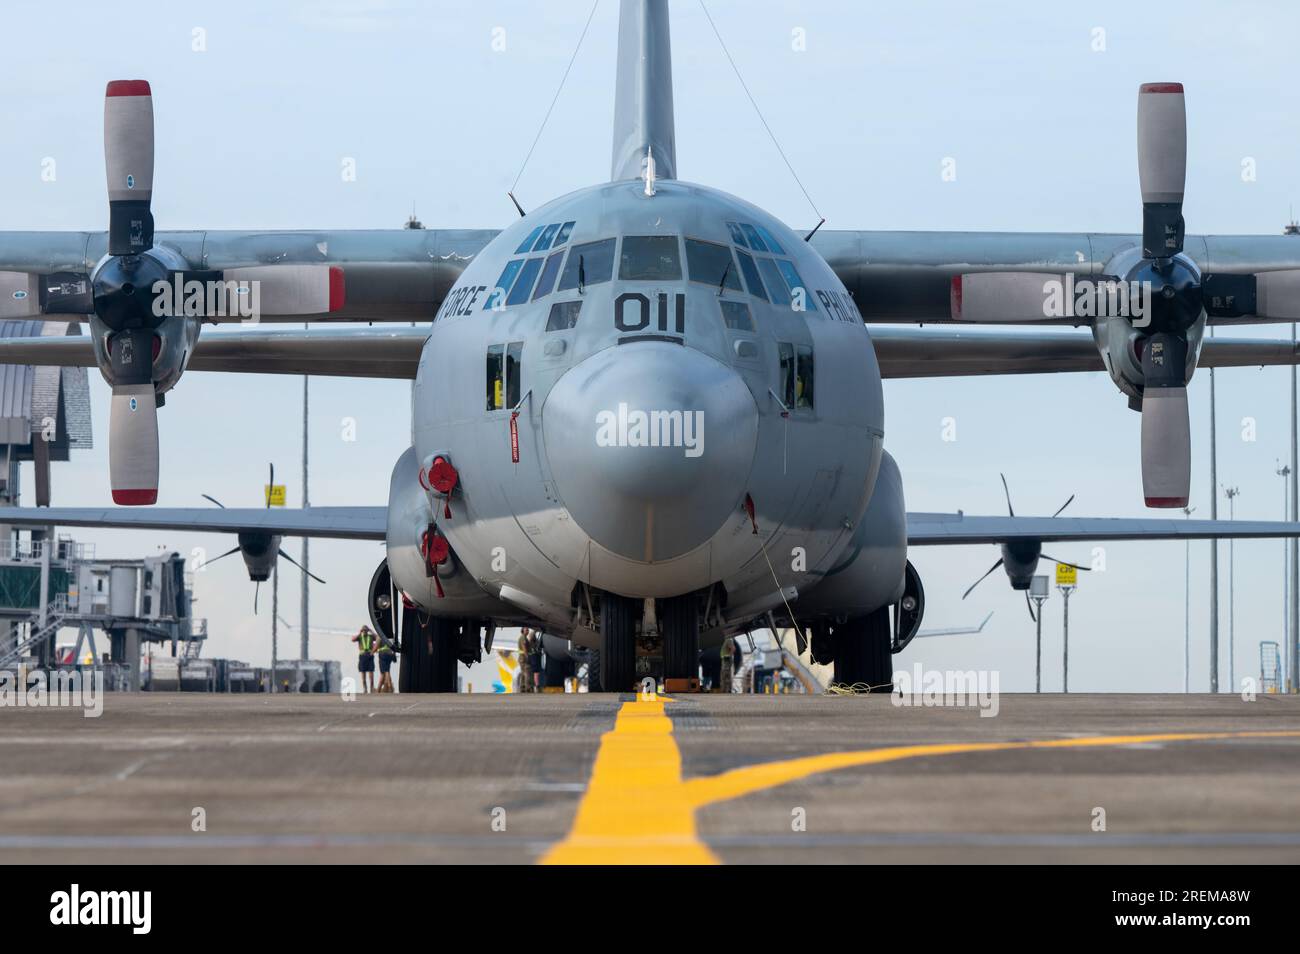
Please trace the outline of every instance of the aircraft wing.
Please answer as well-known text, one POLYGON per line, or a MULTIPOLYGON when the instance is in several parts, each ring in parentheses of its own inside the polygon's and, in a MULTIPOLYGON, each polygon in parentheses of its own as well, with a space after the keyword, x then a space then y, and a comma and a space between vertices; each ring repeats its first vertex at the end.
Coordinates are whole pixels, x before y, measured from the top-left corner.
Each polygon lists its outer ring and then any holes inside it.
POLYGON ((907 513, 908 546, 979 544, 997 544, 1019 541, 1057 542, 1068 541, 1226 539, 1250 539, 1300 537, 1300 523, 1271 521, 1056 517, 970 516, 959 512, 955 514, 935 513, 907 513))
MULTIPOLYGON (((246 326, 236 330, 213 330, 200 335, 187 369, 206 371, 410 379, 415 376, 421 350, 429 333, 427 324, 420 327, 338 328, 293 329, 246 326)), ((870 330, 884 378, 903 378, 1061 372, 1104 371, 1104 366, 1090 331, 933 329, 883 325, 870 330)), ((0 338, 0 364, 94 367, 96 363, 88 335, 29 338, 0 338)), ((1199 364, 1204 367, 1242 367, 1296 364, 1300 359, 1290 341, 1217 338, 1205 340, 1199 364)))
POLYGON ((983 631, 987 623, 994 613, 990 611, 978 626, 956 627, 929 629, 922 629, 916 633, 915 638, 939 637, 943 636, 977 634, 983 631))
MULTIPOLYGON (((1091 332, 1067 330, 1018 330, 926 329, 908 326, 886 325, 870 328, 883 378, 937 377, 1065 372, 1105 371, 1105 365, 1091 332)), ((1203 344, 1198 367, 1243 367, 1300 364, 1295 346, 1288 340, 1213 338, 1206 337, 1203 344)))
MULTIPOLYGON (((420 228, 380 230, 236 231, 214 230, 156 232, 154 242, 177 251, 192 269, 222 271, 272 265, 340 266, 346 291, 343 307, 308 319, 312 321, 428 321, 467 264, 496 236, 497 230, 420 228)), ((67 319, 66 314, 90 313, 89 275, 109 248, 106 232, 0 232, 0 291, 19 291, 22 297, 0 293, 0 318, 67 319)), ((303 315, 265 315, 263 321, 304 321, 303 315)))
MULTIPOLYGON (((810 241, 840 278, 867 322, 954 322, 1091 324, 1091 317, 1045 317, 1041 280, 1022 303, 1000 294, 989 302, 978 301, 980 274, 1025 275, 1045 279, 1069 275, 1079 279, 1099 279, 1118 252, 1142 246, 1141 234, 1082 233, 847 231, 821 230, 810 241)), ((1205 276, 1206 310, 1212 324, 1290 321, 1300 317, 1300 299, 1292 300, 1291 285, 1300 283, 1300 240, 1295 236, 1230 236, 1186 235, 1183 249, 1205 276)))
POLYGON ((165 508, 112 507, 98 508, 24 507, 4 508, 3 519, 10 526, 63 526, 135 529, 170 529, 225 533, 246 531, 279 534, 285 536, 364 540, 384 540, 386 532, 387 510, 383 507, 324 506, 299 509, 279 508, 165 508))

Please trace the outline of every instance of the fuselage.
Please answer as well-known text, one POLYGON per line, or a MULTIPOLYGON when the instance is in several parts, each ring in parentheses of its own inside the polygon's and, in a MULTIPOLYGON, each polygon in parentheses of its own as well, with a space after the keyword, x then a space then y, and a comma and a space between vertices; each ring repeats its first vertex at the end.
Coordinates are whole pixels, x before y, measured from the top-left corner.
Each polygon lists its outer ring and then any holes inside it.
POLYGON ((871 341, 855 305, 831 269, 803 239, 762 210, 716 190, 681 182, 629 180, 581 190, 545 205, 505 229, 464 271, 435 316, 413 391, 413 459, 423 473, 438 456, 453 463, 459 478, 445 518, 443 502, 430 496, 426 519, 417 474, 395 476, 388 546, 396 580, 413 600, 436 612, 440 601, 433 580, 403 569, 393 550, 417 548, 430 520, 447 536, 457 565, 490 594, 521 593, 567 609, 577 582, 632 598, 676 596, 721 582, 733 607, 774 589, 772 564, 781 586, 811 587, 844 551, 870 499, 882 456, 883 406, 880 376, 871 341))

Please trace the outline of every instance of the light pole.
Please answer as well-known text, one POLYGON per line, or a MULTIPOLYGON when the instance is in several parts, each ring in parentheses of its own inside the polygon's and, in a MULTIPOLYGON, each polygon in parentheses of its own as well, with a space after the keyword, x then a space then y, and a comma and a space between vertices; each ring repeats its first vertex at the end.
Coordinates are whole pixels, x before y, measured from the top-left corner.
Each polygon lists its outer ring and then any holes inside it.
POLYGON ((1057 587, 1063 595, 1063 693, 1068 695, 1068 603, 1071 593, 1077 584, 1077 569, 1067 564, 1057 563, 1056 568, 1056 577, 1057 587))
MULTIPOLYGON (((1286 647, 1290 647, 1289 610, 1290 575, 1289 570, 1290 548, 1290 541, 1284 538, 1282 542, 1283 552, 1283 610, 1282 645, 1286 647)), ((1289 503, 1289 483, 1287 479, 1291 473, 1291 467, 1278 462, 1274 472, 1283 479, 1283 517, 1284 521, 1292 520, 1289 503)), ((1283 659, 1288 658, 1285 648, 1282 654, 1283 659)), ((1288 691, 1285 684, 1280 691, 1288 691)))
POLYGON ((1047 575, 1036 575, 1031 578, 1029 594, 1030 599, 1036 604, 1036 693, 1041 693, 1041 640, 1043 605, 1047 599, 1050 591, 1047 575))
MULTIPOLYGON (((1218 552, 1216 539, 1211 539, 1210 592, 1210 693, 1219 692, 1218 681, 1218 616, 1218 552)), ((1210 455, 1211 519, 1217 521, 1217 470, 1215 384, 1214 368, 1210 368, 1210 455)), ((1211 325, 1210 335, 1214 337, 1214 329, 1211 325)))
MULTIPOLYGON (((1185 642, 1184 665, 1184 693, 1190 693, 1190 538, 1185 543, 1185 642)), ((1195 509, 1186 505, 1183 509, 1185 516, 1188 520, 1195 509)))
MULTIPOLYGON (((1235 652, 1235 563, 1234 540, 1230 537, 1229 577, 1230 581, 1229 598, 1229 679, 1230 691, 1236 691, 1234 650, 1235 652)), ((1240 494, 1239 487, 1224 488, 1225 497, 1228 499, 1230 512, 1229 520, 1235 519, 1235 498, 1240 494)))

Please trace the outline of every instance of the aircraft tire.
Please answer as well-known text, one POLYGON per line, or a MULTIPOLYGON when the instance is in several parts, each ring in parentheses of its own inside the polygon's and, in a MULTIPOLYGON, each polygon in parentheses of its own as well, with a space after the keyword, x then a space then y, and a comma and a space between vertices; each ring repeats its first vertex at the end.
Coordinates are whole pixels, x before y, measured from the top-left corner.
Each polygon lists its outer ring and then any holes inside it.
POLYGON ((715 691, 722 686, 722 671, 721 648, 716 646, 715 648, 703 651, 700 655, 700 665, 702 673, 702 679, 707 682, 715 691))
POLYGON ((636 640, 635 617, 636 601, 610 593, 603 593, 601 597, 601 623, 602 645, 600 653, 600 683, 602 691, 613 692, 633 691, 635 681, 636 640))
POLYGON ((400 693, 413 693, 424 692, 422 675, 427 655, 428 640, 426 628, 420 625, 417 609, 407 608, 402 611, 401 617, 402 639, 401 643, 402 649, 399 659, 398 689, 400 693))
POLYGON ((892 691, 892 639, 890 629, 889 607, 885 607, 866 616, 853 619, 834 628, 834 683, 844 686, 870 687, 868 691, 875 693, 887 693, 892 691))
POLYGON ((570 670, 568 660, 547 655, 545 661, 543 677, 544 688, 563 687, 570 670))
POLYGON ((456 693, 457 687, 458 642, 463 621, 455 618, 433 617, 430 622, 431 638, 429 644, 431 649, 427 665, 427 688, 422 691, 437 693, 456 693))
POLYGON ((694 595, 686 595, 658 601, 660 631, 663 641, 664 678, 686 678, 697 677, 699 673, 699 621, 694 595))

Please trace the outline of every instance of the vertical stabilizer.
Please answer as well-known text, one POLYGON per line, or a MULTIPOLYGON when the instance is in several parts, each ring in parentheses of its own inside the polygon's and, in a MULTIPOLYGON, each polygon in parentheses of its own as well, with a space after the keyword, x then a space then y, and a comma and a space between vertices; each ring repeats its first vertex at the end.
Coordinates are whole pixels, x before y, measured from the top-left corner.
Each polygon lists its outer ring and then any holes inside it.
POLYGON ((611 180, 644 178, 647 155, 653 154, 655 178, 676 179, 671 50, 669 27, 668 0, 621 0, 611 180))

